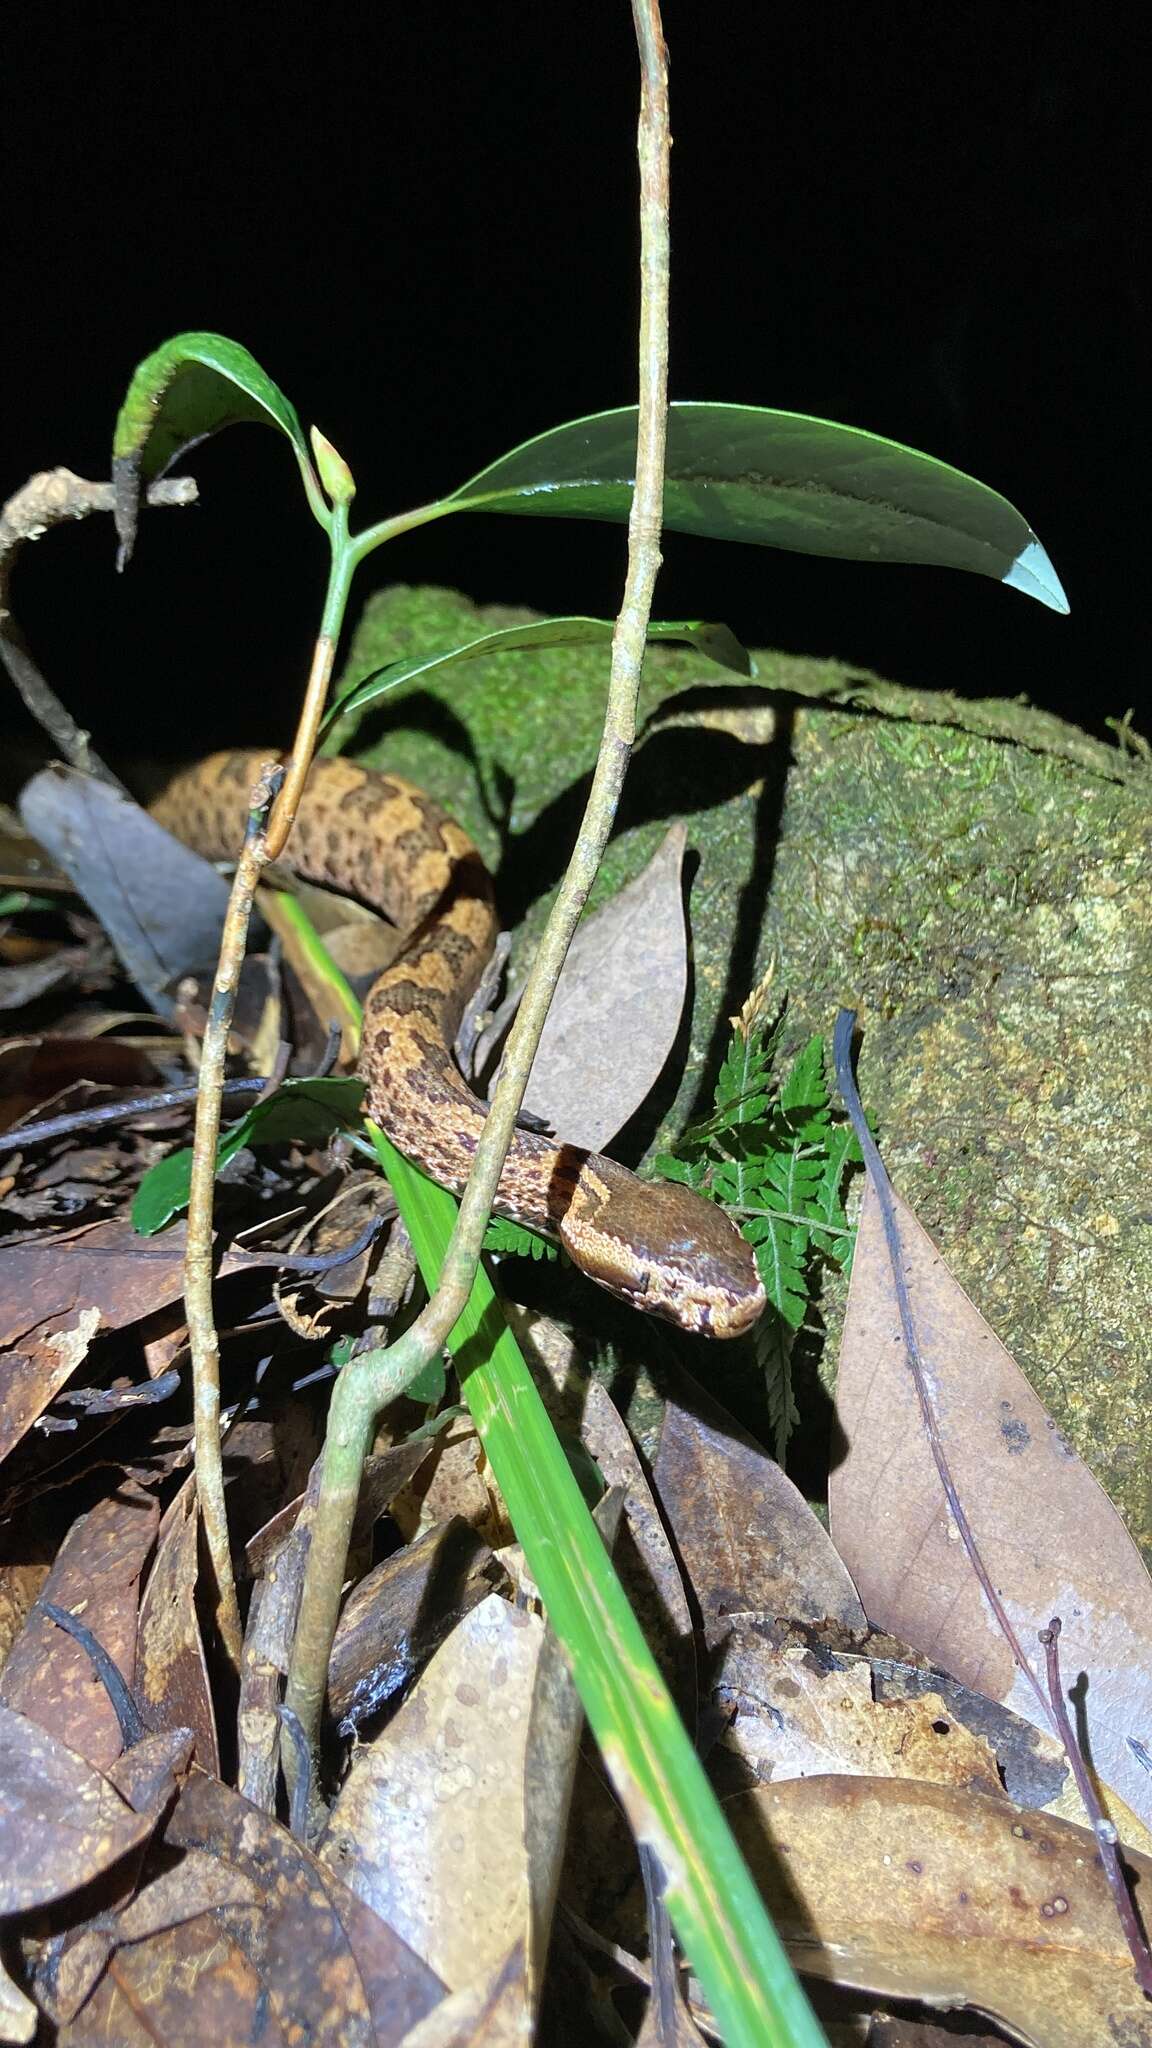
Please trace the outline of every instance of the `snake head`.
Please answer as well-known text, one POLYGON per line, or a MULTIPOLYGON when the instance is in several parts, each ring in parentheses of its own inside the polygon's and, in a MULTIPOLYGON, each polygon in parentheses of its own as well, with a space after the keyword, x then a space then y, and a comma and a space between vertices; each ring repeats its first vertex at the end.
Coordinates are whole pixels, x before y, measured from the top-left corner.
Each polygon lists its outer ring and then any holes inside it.
POLYGON ((739 1337, 752 1327, 765 1309, 766 1297, 752 1249, 718 1206, 677 1183, 640 1180, 625 1168, 601 1155, 590 1155, 580 1172, 573 1198, 559 1224, 559 1236, 574 1263, 592 1279, 638 1308, 689 1331, 723 1339, 739 1337))

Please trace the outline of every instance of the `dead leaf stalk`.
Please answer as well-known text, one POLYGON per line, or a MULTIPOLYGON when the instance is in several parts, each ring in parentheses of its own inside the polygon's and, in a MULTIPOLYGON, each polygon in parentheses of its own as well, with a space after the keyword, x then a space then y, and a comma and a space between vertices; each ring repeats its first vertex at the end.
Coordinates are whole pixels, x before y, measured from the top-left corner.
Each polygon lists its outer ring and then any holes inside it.
POLYGON ((1038 1638, 1044 1648, 1051 1709, 1074 1776, 1075 1782, 1098 1843, 1101 1863, 1133 1961, 1137 1979, 1144 1994, 1152 1998, 1152 1952, 1136 1914, 1120 1852, 1118 1833, 1114 1824, 1104 1815, 1065 1704, 1058 1647, 1062 1626, 1061 1617, 1054 1616, 1038 1638))
MULTIPOLYGON (((22 546, 60 524, 72 522, 98 512, 112 513, 115 505, 114 484, 87 480, 62 467, 36 474, 0 509, 0 658, 26 707, 71 767, 100 779, 123 793, 123 785, 92 747, 90 733, 79 727, 39 669, 8 603, 8 590, 15 561, 22 546)), ((154 482, 147 491, 147 503, 156 506, 188 505, 196 500, 197 486, 190 477, 154 482)))

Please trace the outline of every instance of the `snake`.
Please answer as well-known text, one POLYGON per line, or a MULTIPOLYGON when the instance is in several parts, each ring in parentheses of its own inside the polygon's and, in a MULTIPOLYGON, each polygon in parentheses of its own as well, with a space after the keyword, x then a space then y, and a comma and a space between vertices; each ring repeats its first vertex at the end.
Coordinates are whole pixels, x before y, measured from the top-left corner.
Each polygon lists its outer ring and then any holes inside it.
MULTIPOLYGON (((493 884, 481 856, 463 829, 432 797, 399 776, 334 756, 315 759, 282 861, 297 878, 355 899, 386 918, 404 936, 398 954, 376 979, 366 998, 359 1069, 366 1086, 365 1108, 399 1150, 435 1181, 459 1194, 466 1182, 487 1113, 454 1062, 452 1046, 495 944, 498 929, 493 884)), ((519 1126, 513 1135, 493 1211, 561 1245, 579 1271, 620 1299, 689 1331, 719 1338, 737 1338, 755 1324, 766 1304, 753 1250, 717 1204, 678 1182, 641 1178, 607 1156, 519 1126)), ((212 862, 234 860, 245 830, 253 789, 271 756, 249 750, 219 753, 175 775, 151 809, 159 823, 212 862)))

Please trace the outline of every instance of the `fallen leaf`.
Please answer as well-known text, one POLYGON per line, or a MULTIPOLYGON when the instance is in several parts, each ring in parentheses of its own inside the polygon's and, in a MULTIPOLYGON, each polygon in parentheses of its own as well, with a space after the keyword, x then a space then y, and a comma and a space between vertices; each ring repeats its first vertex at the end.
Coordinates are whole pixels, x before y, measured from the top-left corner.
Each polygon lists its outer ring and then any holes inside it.
POLYGON ((526 2048, 533 2038, 530 2014, 524 1992, 524 1967, 523 1942, 517 1942, 483 1980, 450 1995, 405 2036, 403 2048, 526 2048))
MULTIPOLYGON (((1093 1838, 1087 1831, 1015 1807, 1008 1802, 917 1781, 828 1776, 763 1787, 726 1803, 726 1812, 794 1962, 803 1972, 896 1998, 923 2000, 937 2007, 968 2007, 1002 2021, 1032 2048, 1152 2048, 1152 2008, 1139 1990, 1093 1838)), ((1152 1861, 1132 1856, 1139 1894, 1152 1894, 1152 1861)))
MULTIPOLYGON (((255 2040, 257 2018, 267 2010, 289 2040, 306 2040, 318 2048, 395 2048, 415 2021, 443 1998, 443 1986, 404 1942, 301 1843, 227 1787, 194 1771, 163 1834, 166 1847, 203 1848, 225 1866, 257 1877, 263 1895, 257 1934, 249 1918, 244 1924, 244 1949, 258 1961, 260 1995, 241 2030, 220 2040, 255 2040)), ((213 1913, 213 1921, 230 1928, 229 1913, 213 1913)), ((212 2037, 203 2031, 192 2039, 198 2047, 212 2037)))
POLYGON ((504 1504, 489 1473, 480 1441, 467 1418, 440 1434, 428 1448, 429 1454, 412 1482, 396 1493, 391 1506, 392 1518, 408 1542, 425 1528, 458 1518, 464 1521, 495 1551, 514 1540, 504 1504))
POLYGON ((388 1727, 355 1761, 320 1842, 319 1856, 423 1958, 451 1990, 462 1990, 483 1978, 507 1956, 511 1944, 527 1937, 530 1886, 525 1837, 525 1762, 533 1687, 545 1631, 540 1619, 492 1595, 467 1615, 436 1655, 388 1727))
MULTIPOLYGON (((116 1218, 73 1233, 0 1247, 0 1350, 10 1351, 0 1392, 0 1462, 9 1454, 80 1366, 97 1332, 129 1327, 183 1296, 184 1225, 174 1226, 160 1243, 143 1243, 126 1218, 116 1218)), ((229 1253, 222 1262, 221 1273, 233 1271, 239 1262, 229 1253)))
POLYGON ((342 1736, 351 1734, 421 1670, 464 1615, 495 1590, 493 1580, 504 1577, 489 1548, 458 1518, 431 1528, 368 1572, 349 1596, 342 1611, 332 1647, 328 1676, 328 1706, 342 1736))
POLYGON ((92 1305, 77 1312, 71 1326, 24 1339, 21 1349, 12 1348, 5 1353, 5 1371, 0 1390, 0 1460, 1 1464, 82 1364, 100 1325, 100 1310, 92 1305))
POLYGON ((45 1034, 10 1040, 0 1047, 0 1119, 10 1144, 20 1136, 14 1125, 53 1098, 68 1094, 68 1103, 57 1102, 54 1113, 63 1114, 66 1107, 89 1107, 93 1088, 153 1088, 159 1085, 157 1065, 143 1048, 120 1039, 45 1034))
POLYGON ((194 1477, 190 1476, 167 1508, 159 1533, 156 1555, 140 1609, 137 1642, 137 1696, 143 1719, 154 1733, 182 1728, 193 1732, 197 1764, 206 1772, 218 1773, 219 1759, 214 1710, 196 1608, 198 1561, 197 1495, 194 1477))
POLYGON ((31 2042, 34 2038, 38 2023, 38 2010, 12 1980, 2 1962, 0 1960, 0 2042, 18 2044, 31 2042))
MULTIPOLYGON (((1116 1511, 954 1277, 909 1207, 894 1194, 911 1307, 941 1437, 958 1496, 988 1572, 1025 1653, 1043 1684, 1043 1656, 1036 1633, 1059 1614, 1065 1689, 1086 1674, 1083 1710, 1092 1765, 1147 1825, 1152 1819, 1152 1779, 1129 1740, 1152 1747, 1152 1582, 1116 1511)), ((839 1369, 836 1407, 848 1450, 830 1476, 831 1529, 874 1625, 898 1635, 968 1685, 1003 1703, 1037 1727, 1051 1729, 1041 1703, 1016 1666, 949 1513, 922 1420, 904 1345, 879 1205, 869 1184, 860 1221, 839 1369)))
POLYGON ((132 1812, 106 1778, 32 1721, 0 1703, 0 1916, 23 1913, 73 1894, 149 1837, 155 1818, 132 1812))
POLYGON ((645 1101, 661 1075, 678 1035, 687 987, 687 943, 681 876, 687 828, 680 822, 673 826, 643 871, 579 929, 568 954, 535 1057, 524 1100, 524 1110, 551 1130, 562 1131, 566 1141, 593 1150, 603 1149, 645 1101))
POLYGON ((848 1628, 864 1628, 867 1619, 847 1569, 803 1497, 777 1463, 691 1382, 690 1393, 666 1404, 654 1474, 656 1489, 701 1614, 706 1640, 714 1646, 739 1617, 785 1617, 811 1621, 829 1618, 848 1628))
POLYGON ((954 1722, 940 1693, 927 1692, 915 1700, 874 1700, 871 1669, 863 1658, 821 1665, 810 1651, 794 1647, 777 1649, 758 1635, 742 1632, 728 1640, 716 1681, 717 1696, 730 1713, 724 1744, 764 1783, 825 1774, 918 1779, 1003 1798, 995 1755, 989 1744, 954 1722))
MULTIPOLYGON (((107 1652, 130 1689, 133 1683, 140 1579, 155 1542, 160 1513, 155 1500, 130 1485, 112 1493, 75 1522, 65 1538, 41 1595, 83 1622, 107 1652)), ((98 1770, 107 1770, 121 1752, 123 1741, 115 1710, 87 1652, 37 1605, 33 1608, 0 1673, 0 1701, 35 1722, 98 1770)))
POLYGON ((215 963, 230 887, 213 866, 176 840, 142 809, 109 784, 55 765, 34 777, 21 793, 20 814, 29 831, 50 852, 95 913, 131 979, 161 1012, 171 1012, 167 993, 183 976, 210 969, 215 963))

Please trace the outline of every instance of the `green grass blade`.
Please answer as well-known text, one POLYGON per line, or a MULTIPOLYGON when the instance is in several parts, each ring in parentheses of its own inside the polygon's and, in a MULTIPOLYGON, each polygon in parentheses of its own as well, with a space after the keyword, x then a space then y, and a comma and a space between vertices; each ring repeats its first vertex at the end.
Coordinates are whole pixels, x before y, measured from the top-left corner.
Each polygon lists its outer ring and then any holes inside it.
MULTIPOLYGON (((823 2048, 824 2040, 640 1630, 484 1270, 450 1341, 467 1401, 553 1627, 566 1650, 585 1712, 637 1837, 653 1847, 666 1874, 668 1909, 729 2048, 823 2048)), ((456 1201, 397 1153, 381 1133, 373 1138, 409 1231, 427 1287, 434 1288, 455 1221, 456 1201)))

